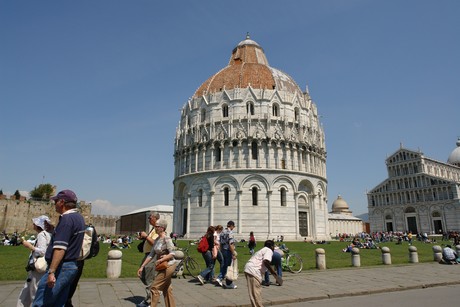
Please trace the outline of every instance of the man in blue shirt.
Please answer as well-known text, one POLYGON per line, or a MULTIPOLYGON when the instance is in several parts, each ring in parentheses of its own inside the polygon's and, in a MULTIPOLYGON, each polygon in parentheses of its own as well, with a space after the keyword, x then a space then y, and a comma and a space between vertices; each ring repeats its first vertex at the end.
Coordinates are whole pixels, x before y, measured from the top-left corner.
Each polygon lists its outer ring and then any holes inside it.
POLYGON ((77 204, 77 197, 73 191, 69 190, 63 190, 50 199, 54 201, 56 212, 61 214, 59 222, 55 228, 52 238, 45 255, 45 258, 48 263, 48 270, 40 280, 33 305, 34 307, 49 306, 64 306, 68 297, 70 285, 78 273, 77 260, 80 257, 85 228, 85 223, 83 218, 76 208, 77 204))

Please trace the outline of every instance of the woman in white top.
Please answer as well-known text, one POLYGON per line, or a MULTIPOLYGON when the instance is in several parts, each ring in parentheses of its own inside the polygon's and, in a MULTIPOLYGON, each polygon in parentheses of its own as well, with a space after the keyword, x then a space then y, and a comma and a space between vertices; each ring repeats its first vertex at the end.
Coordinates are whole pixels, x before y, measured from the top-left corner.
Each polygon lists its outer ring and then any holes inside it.
POLYGON ((17 303, 17 307, 27 306, 31 306, 34 299, 37 289, 38 283, 45 272, 40 273, 35 270, 34 263, 38 257, 43 257, 50 242, 51 238, 51 234, 45 231, 45 220, 47 223, 51 223, 50 219, 45 215, 43 215, 32 219, 33 223, 34 230, 38 232, 37 238, 34 245, 27 241, 23 240, 23 246, 31 250, 29 258, 26 269, 28 272, 28 277, 21 292, 17 303))

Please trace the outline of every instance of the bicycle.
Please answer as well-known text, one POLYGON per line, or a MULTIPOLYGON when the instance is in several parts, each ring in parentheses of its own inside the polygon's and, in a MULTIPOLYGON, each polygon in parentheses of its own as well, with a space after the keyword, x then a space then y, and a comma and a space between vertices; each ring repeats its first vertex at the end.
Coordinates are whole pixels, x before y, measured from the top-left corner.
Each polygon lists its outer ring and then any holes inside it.
POLYGON ((282 258, 281 259, 281 265, 283 270, 287 270, 291 272, 292 273, 299 273, 302 271, 303 267, 303 261, 299 254, 294 253, 290 253, 289 249, 285 248, 284 249, 280 249, 282 250, 284 254, 282 258))
POLYGON ((181 259, 176 268, 174 273, 173 274, 174 277, 178 277, 183 276, 185 279, 184 274, 185 269, 191 277, 195 278, 201 271, 201 269, 197 261, 191 257, 190 256, 188 251, 190 247, 185 247, 187 248, 178 249, 184 253, 184 255, 183 259, 181 259))

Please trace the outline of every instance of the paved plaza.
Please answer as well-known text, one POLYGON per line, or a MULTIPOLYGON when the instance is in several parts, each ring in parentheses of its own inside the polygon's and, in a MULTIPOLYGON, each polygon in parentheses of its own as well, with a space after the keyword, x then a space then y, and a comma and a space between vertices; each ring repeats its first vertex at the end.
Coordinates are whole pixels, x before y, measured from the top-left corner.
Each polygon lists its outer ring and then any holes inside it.
MULTIPOLYGON (((412 289, 420 289, 445 285, 460 284, 460 265, 443 265, 433 262, 397 266, 395 265, 360 268, 350 268, 319 271, 315 270, 304 271, 298 275, 283 271, 284 283, 281 287, 273 284, 268 287, 263 287, 262 294, 265 306, 315 300, 321 300, 338 297, 362 295, 412 289)), ((128 306, 132 307, 141 301, 145 293, 143 286, 138 279, 82 279, 73 300, 75 306, 128 306)), ((226 290, 212 284, 201 285, 194 280, 188 279, 173 279, 174 294, 177 306, 250 306, 249 298, 244 274, 240 274, 240 278, 236 282, 238 288, 233 290, 226 290)), ((23 283, 18 281, 0 282, 0 306, 16 306, 16 301, 23 283)), ((162 298, 160 306, 165 306, 162 298)))

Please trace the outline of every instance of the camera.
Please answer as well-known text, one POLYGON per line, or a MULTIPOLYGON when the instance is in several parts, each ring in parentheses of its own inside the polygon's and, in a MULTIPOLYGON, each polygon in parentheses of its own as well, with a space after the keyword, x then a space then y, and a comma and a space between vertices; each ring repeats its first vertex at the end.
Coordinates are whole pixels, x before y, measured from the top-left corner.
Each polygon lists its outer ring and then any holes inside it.
POLYGON ((25 269, 26 269, 27 272, 32 271, 36 270, 35 269, 35 264, 33 263, 28 263, 28 264, 25 269))

